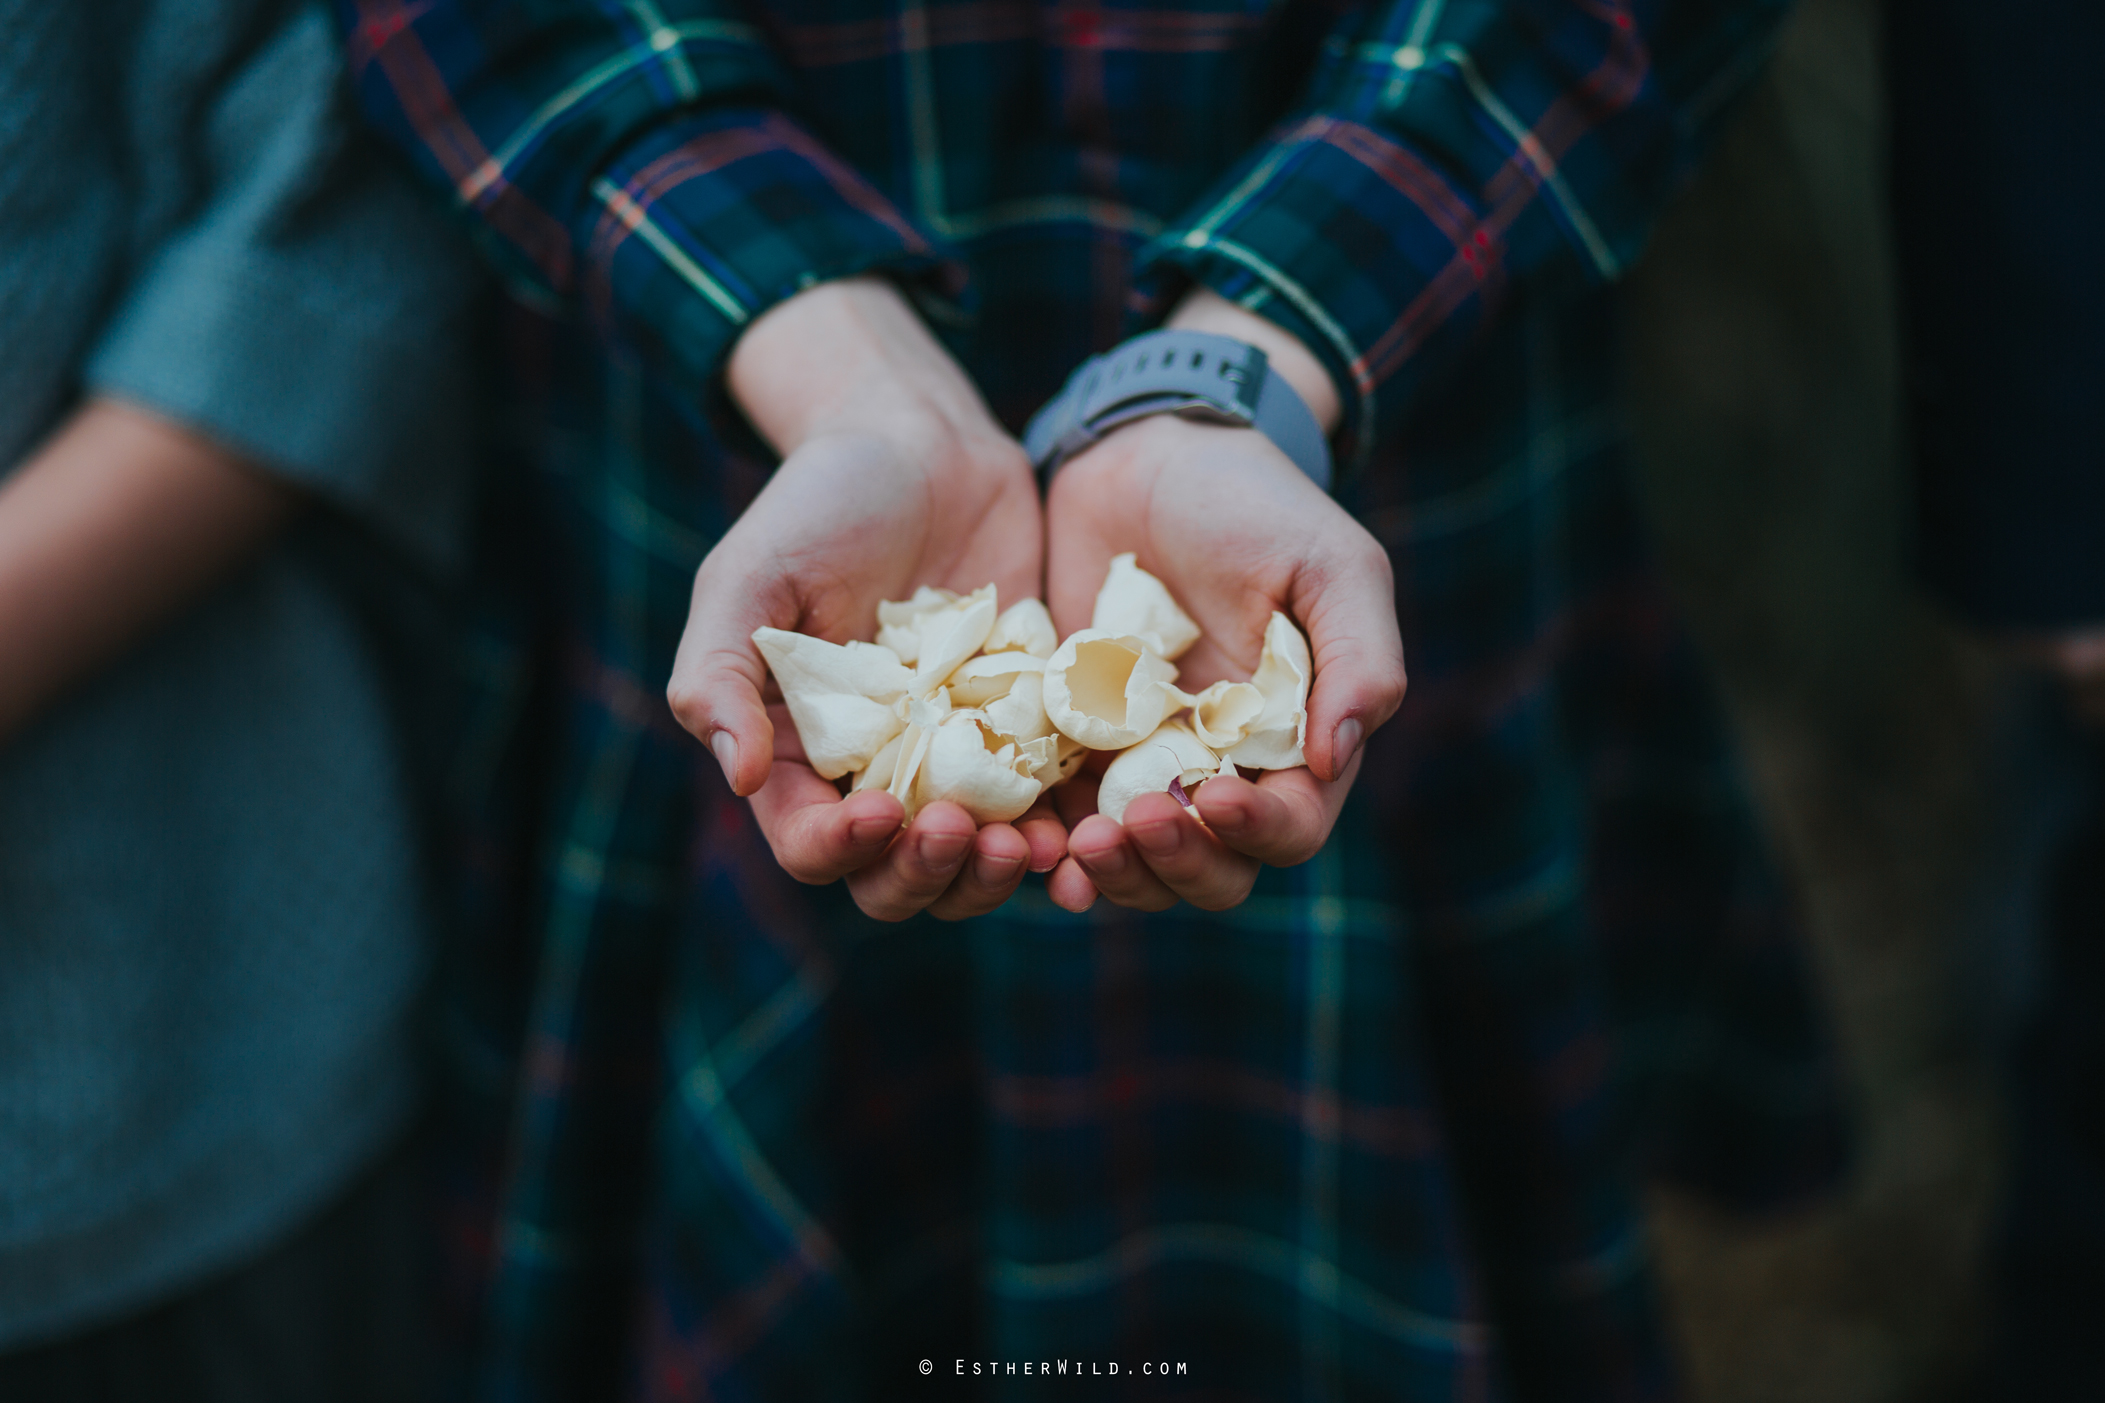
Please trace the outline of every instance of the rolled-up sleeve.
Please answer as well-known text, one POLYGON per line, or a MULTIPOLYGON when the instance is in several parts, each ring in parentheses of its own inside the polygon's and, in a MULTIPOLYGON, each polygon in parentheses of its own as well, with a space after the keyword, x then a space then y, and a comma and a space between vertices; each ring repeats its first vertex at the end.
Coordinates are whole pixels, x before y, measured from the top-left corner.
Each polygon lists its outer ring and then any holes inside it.
POLYGON ((1776 0, 1513 0, 1500 4, 1403 1, 1373 8, 1332 36, 1306 103, 1142 253, 1141 278, 1159 285, 1170 274, 1198 281, 1291 330, 1326 362, 1346 407, 1342 441, 1352 461, 1392 431, 1420 389, 1464 353, 1503 304, 1616 279, 1636 258, 1658 213, 1690 165, 1712 115, 1760 63, 1784 6, 1776 0))
POLYGON ((818 281, 874 271, 893 273, 938 296, 959 290, 963 274, 935 241, 793 119, 791 78, 761 34, 730 4, 671 1, 657 5, 477 3, 473 0, 339 0, 360 97, 370 117, 467 210, 516 295, 582 314, 609 342, 699 386, 715 374, 740 331, 769 306, 818 281))
POLYGON ((472 457, 475 379, 468 351, 481 273, 470 250, 361 134, 341 76, 342 57, 325 9, 298 6, 245 56, 203 111, 194 155, 200 166, 199 192, 179 230, 150 252, 122 291, 83 368, 88 390, 137 403, 193 426, 372 526, 440 569, 456 564, 472 457))

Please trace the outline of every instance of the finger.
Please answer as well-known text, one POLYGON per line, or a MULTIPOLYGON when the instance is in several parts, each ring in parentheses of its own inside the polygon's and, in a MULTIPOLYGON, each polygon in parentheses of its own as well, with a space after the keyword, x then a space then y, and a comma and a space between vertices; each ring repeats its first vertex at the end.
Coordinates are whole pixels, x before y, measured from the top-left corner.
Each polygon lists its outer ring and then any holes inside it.
POLYGON ((1308 628, 1315 671, 1305 748, 1307 762, 1320 780, 1335 781, 1355 756, 1364 740, 1395 713, 1405 695, 1407 677, 1395 606, 1393 573, 1385 550, 1362 530, 1356 542, 1296 587, 1295 611, 1308 628))
POLYGON ((735 795, 754 795, 769 778, 774 754, 774 728, 762 703, 767 672, 751 636, 754 629, 769 622, 768 590, 741 598, 738 591, 726 590, 716 577, 737 571, 727 564, 722 544, 698 570, 688 615, 667 689, 668 702, 681 725, 710 748, 735 795))
POLYGON ((1006 824, 992 824, 979 831, 969 860, 947 889, 927 909, 938 919, 953 920, 984 914, 999 907, 1016 889, 1028 869, 1031 853, 1030 844, 1016 828, 1006 824))
POLYGON ((1071 837, 1073 830, 1086 818, 1098 812, 1097 802, 1100 790, 1100 775, 1086 767, 1048 793, 1056 813, 1071 837))
POLYGON ((1135 511, 1105 513, 1100 506, 1109 488, 1123 505, 1147 502, 1154 473, 1151 465, 1122 460, 1121 447, 1108 441, 1066 463, 1047 488, 1045 514, 1047 525, 1044 599, 1060 637, 1090 625, 1096 597, 1103 584, 1112 558, 1122 550, 1135 548, 1137 543, 1125 537, 1138 520, 1135 511))
POLYGON ((773 733, 772 759, 776 762, 790 761, 809 766, 808 756, 785 703, 771 700, 764 709, 773 733))
POLYGON ((1092 523, 1087 512, 1063 510, 1063 505, 1071 493, 1073 482, 1056 476, 1049 492, 1047 514, 1049 525, 1045 559, 1046 586, 1043 597, 1060 638, 1090 625, 1096 592, 1101 588, 1114 549, 1091 529, 1092 523))
POLYGON ((1094 903, 1099 893, 1076 859, 1070 855, 1059 863, 1047 880, 1047 895, 1057 906, 1076 914, 1086 912, 1094 903))
POLYGON ((1130 840, 1148 871, 1174 894, 1202 910, 1219 911, 1238 905, 1248 896, 1260 867, 1256 859, 1230 849, 1166 794, 1149 793, 1132 801, 1121 820, 1130 840))
POLYGON ((1119 824, 1098 814, 1085 819, 1070 835, 1070 851, 1096 889, 1117 904, 1144 911, 1160 911, 1176 903, 1179 898, 1143 861, 1119 824))
POLYGON ((1100 786, 1100 768, 1086 763, 1082 770, 1047 794, 1063 827, 1063 848, 1067 853, 1047 878, 1047 894, 1056 905, 1076 914, 1088 911, 1099 896, 1098 889, 1072 854, 1072 831, 1097 810, 1097 798, 1100 786))
POLYGON ((1310 859, 1320 850, 1335 824, 1360 763, 1357 754, 1348 763, 1344 780, 1325 784, 1305 768, 1268 772, 1256 783, 1229 774, 1204 782, 1193 797, 1194 806, 1206 823, 1228 848, 1270 866, 1295 866, 1310 859))
POLYGON ((832 782, 822 779, 805 765, 786 763, 774 767, 765 784, 752 798, 754 816, 782 868, 801 883, 822 884, 835 881, 875 861, 899 831, 905 815, 899 800, 881 790, 870 790, 842 798, 832 782))
POLYGON ((1016 821, 1016 827, 1029 845, 1029 871, 1046 872, 1055 868, 1066 855, 1068 827, 1061 819, 1053 802, 1049 797, 1041 796, 1029 811, 1016 821))
POLYGON ((923 809, 876 861, 847 876, 850 893, 863 912, 880 921, 900 921, 925 909, 951 885, 974 848, 977 826, 963 808, 954 803, 940 802, 923 809))

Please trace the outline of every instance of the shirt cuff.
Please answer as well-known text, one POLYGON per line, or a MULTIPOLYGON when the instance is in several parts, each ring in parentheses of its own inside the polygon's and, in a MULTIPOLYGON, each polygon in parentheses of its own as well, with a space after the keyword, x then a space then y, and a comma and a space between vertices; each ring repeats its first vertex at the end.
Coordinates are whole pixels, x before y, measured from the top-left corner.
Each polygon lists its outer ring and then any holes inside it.
POLYGON ((1477 210, 1409 148, 1364 125, 1331 115, 1305 118, 1244 159, 1189 216, 1142 250, 1137 276, 1151 292, 1170 274, 1197 281, 1292 333, 1324 362, 1339 390, 1342 416, 1336 439, 1341 467, 1357 467, 1400 417, 1430 365, 1470 342, 1498 294, 1504 249, 1482 229, 1477 210))
POLYGON ((583 253, 579 290, 585 311, 611 343, 702 385, 712 384, 738 335, 767 308, 816 283, 877 271, 895 276, 926 300, 956 303, 967 291, 963 266, 865 180, 792 120, 770 109, 699 113, 661 127, 629 148, 595 179, 574 240, 583 253))

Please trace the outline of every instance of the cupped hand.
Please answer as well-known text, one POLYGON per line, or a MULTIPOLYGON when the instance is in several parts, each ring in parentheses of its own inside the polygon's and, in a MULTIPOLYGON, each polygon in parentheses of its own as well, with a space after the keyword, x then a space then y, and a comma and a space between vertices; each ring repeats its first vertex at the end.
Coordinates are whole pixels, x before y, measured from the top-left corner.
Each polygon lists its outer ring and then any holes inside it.
POLYGON ((1064 853, 1065 829, 1044 805, 1013 824, 978 825, 954 803, 932 803, 903 828, 901 803, 881 790, 847 796, 810 768, 779 700, 769 706, 769 676, 750 635, 763 625, 844 641, 869 635, 878 603, 927 583, 964 592, 993 581, 1003 605, 1038 594, 1043 524, 1035 485, 1021 449, 992 418, 968 380, 894 288, 872 279, 822 285, 778 306, 744 335, 731 361, 729 387, 758 430, 785 455, 769 483, 701 564, 667 696, 681 724, 710 747, 735 793, 751 797, 756 819, 785 871, 810 884, 845 879, 858 906, 876 919, 899 920, 924 909, 949 919, 978 914, 1004 902, 1028 870, 1050 869, 1064 853))
POLYGON ((1121 905, 1154 911, 1182 899, 1209 911, 1231 907, 1247 897, 1261 865, 1291 865, 1310 859, 1328 838, 1358 767, 1361 744, 1400 706, 1406 682, 1389 559, 1375 539, 1257 431, 1159 416, 1123 426, 1061 468, 1048 495, 1048 603, 1061 635, 1088 625, 1095 595, 1113 555, 1132 550, 1141 567, 1160 577, 1204 632, 1179 662, 1180 686, 1193 692, 1218 679, 1247 680, 1260 660, 1262 633, 1273 610, 1285 611, 1309 636, 1315 669, 1305 746, 1308 768, 1266 772, 1255 783, 1230 773, 1203 783, 1193 798, 1199 823, 1167 794, 1141 796, 1127 808, 1122 825, 1094 813, 1094 790, 1086 781, 1053 792, 1070 829, 1069 856, 1052 875, 1051 896, 1064 907, 1083 910, 1099 891, 1121 905))

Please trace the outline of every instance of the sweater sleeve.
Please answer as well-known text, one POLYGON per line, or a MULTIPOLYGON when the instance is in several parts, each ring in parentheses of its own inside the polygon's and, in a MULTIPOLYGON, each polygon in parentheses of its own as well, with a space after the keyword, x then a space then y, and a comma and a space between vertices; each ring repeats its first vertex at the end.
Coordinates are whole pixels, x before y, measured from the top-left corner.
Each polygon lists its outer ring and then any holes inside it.
POLYGON ((467 350, 482 276, 470 251, 362 133, 341 79, 342 58, 324 6, 287 4, 215 85, 181 154, 196 169, 195 194, 180 226, 145 255, 88 350, 81 378, 91 392, 123 398, 191 425, 369 525, 437 569, 458 565, 472 455, 474 384, 467 350))
POLYGON ((761 34, 726 0, 664 0, 656 6, 593 0, 338 0, 359 94, 370 117, 467 210, 515 294, 531 303, 580 313, 608 340, 699 384, 713 376, 742 328, 773 304, 818 281, 881 270, 915 280, 930 293, 959 289, 962 275, 892 203, 786 114, 794 93, 789 75, 761 34))
POLYGON ((1330 38, 1304 104, 1142 253, 1140 276, 1160 288, 1179 277, 1198 281, 1289 329, 1326 362, 1346 408, 1340 443, 1345 463, 1359 462, 1395 425, 1421 387, 1458 359, 1504 303, 1616 279, 1635 259, 1717 110, 1760 64, 1784 6, 1781 0, 1397 0, 1360 11, 1330 38))

